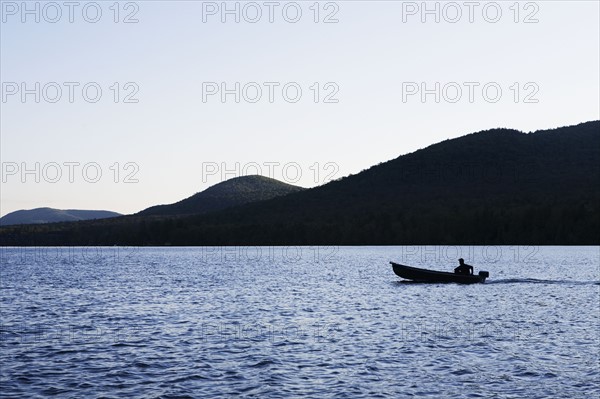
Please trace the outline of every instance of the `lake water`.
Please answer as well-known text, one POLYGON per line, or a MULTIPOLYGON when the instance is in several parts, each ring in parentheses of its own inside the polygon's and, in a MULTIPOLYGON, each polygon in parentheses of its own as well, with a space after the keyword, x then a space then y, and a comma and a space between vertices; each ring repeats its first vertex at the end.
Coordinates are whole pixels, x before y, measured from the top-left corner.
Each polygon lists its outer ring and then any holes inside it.
POLYGON ((424 247, 76 248, 1 248, 0 397, 242 397, 437 398, 591 398, 600 395, 600 247, 448 247, 424 247), (395 276, 388 261, 452 271, 461 256, 478 271, 489 270, 490 278, 485 284, 466 285, 405 283, 395 276))

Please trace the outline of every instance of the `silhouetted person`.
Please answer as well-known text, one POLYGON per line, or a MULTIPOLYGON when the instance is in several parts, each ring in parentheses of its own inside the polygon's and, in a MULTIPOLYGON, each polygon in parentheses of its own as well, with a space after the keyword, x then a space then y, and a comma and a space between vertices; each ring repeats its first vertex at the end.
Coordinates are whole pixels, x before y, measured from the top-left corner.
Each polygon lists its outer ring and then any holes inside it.
POLYGON ((464 259, 460 257, 459 262, 460 265, 456 268, 453 271, 457 274, 463 274, 472 275, 473 273, 473 267, 469 265, 464 263, 464 259))

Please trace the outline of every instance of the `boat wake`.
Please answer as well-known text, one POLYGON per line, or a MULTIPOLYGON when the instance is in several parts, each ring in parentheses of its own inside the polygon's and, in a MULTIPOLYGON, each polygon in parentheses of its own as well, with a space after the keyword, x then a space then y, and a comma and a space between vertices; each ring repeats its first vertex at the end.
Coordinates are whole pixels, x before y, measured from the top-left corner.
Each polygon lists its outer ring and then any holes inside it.
MULTIPOLYGON (((487 280, 482 284, 488 285, 489 284, 526 284, 569 285, 600 285, 600 281, 584 281, 562 280, 551 280, 527 278, 515 278, 511 279, 507 279, 487 280)), ((421 281, 403 280, 394 281, 395 284, 402 285, 421 285, 442 284, 446 284, 448 283, 432 282, 421 281)))
POLYGON ((551 280, 528 278, 514 278, 512 279, 489 280, 484 283, 487 284, 516 284, 520 283, 527 284, 547 284, 570 285, 600 285, 600 281, 584 281, 562 280, 551 280))

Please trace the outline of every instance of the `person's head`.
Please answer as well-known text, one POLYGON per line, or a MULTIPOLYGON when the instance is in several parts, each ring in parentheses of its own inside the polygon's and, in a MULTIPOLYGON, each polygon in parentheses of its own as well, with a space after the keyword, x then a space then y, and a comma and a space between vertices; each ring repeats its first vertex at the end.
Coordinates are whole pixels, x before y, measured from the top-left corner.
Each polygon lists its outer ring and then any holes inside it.
POLYGON ((463 258, 459 258, 459 264, 462 265, 464 264, 464 259, 463 258))

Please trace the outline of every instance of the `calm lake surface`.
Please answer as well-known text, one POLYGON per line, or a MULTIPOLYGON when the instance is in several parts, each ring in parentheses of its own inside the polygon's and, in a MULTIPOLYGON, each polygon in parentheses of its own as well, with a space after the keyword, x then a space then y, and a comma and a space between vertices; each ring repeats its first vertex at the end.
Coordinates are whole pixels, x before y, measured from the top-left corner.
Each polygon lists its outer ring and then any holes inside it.
POLYGON ((242 397, 455 398, 591 398, 600 396, 600 247, 284 247, 162 248, 1 248, 0 397, 242 397), (395 276, 388 261, 452 271, 460 258, 491 275, 487 283, 474 285, 406 283, 395 276))

